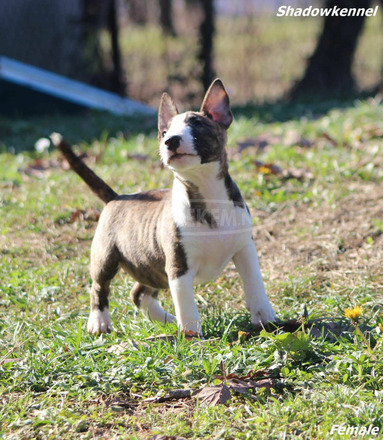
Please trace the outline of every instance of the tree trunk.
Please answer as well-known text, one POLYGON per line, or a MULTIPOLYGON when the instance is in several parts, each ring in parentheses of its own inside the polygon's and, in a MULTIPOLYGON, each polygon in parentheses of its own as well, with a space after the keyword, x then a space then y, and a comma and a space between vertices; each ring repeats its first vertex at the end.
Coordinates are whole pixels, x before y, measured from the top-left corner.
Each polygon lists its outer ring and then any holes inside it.
POLYGON ((84 49, 82 37, 82 9, 79 0, 54 1, 38 0, 0 0, 0 54, 57 73, 81 80, 85 80, 89 74, 87 63, 84 59, 84 49))
POLYGON ((119 32, 117 16, 116 5, 116 0, 110 0, 108 15, 108 26, 111 38, 111 56, 113 65, 112 72, 112 82, 111 87, 113 91, 119 94, 124 96, 126 92, 125 82, 123 78, 123 72, 121 58, 121 52, 119 42, 119 32))
MULTIPOLYGON (((359 37, 363 27, 365 16, 335 17, 327 16, 324 21, 323 28, 318 40, 317 45, 313 54, 310 58, 303 78, 294 86, 291 92, 291 97, 296 97, 305 94, 331 93, 335 92, 342 93, 348 93, 356 89, 356 85, 352 73, 352 64, 359 37)), ((326 9, 335 7, 339 8, 369 8, 373 0, 326 0, 325 5, 326 9)))
POLYGON ((175 28, 174 27, 172 17, 172 0, 159 0, 160 16, 160 23, 163 31, 165 35, 176 36, 175 28))
POLYGON ((200 49, 198 58, 202 63, 202 70, 201 80, 205 91, 206 91, 214 78, 213 61, 213 40, 215 29, 215 16, 213 0, 200 0, 203 11, 203 19, 200 28, 200 49))
POLYGON ((88 66, 88 77, 87 82, 98 87, 109 89, 110 87, 110 82, 108 70, 105 63, 105 59, 102 48, 100 44, 100 30, 105 27, 109 6, 109 1, 99 0, 81 0, 83 12, 82 21, 82 31, 84 51, 85 52, 88 66))
POLYGON ((143 26, 148 23, 149 19, 149 14, 148 7, 149 5, 147 1, 137 0, 126 0, 127 5, 128 3, 129 11, 129 17, 132 22, 139 25, 143 25, 143 26))

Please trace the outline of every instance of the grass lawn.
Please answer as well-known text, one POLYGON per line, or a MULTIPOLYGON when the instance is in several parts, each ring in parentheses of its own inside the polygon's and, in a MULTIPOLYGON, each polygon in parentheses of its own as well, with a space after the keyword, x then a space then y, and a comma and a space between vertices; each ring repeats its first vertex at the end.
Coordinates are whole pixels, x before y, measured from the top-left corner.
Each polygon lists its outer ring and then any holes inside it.
MULTIPOLYGON (((382 436, 382 263, 382 101, 370 98, 335 107, 334 103, 238 109, 229 136, 230 170, 252 212, 254 220, 254 235, 268 294, 281 320, 302 319, 302 326, 292 333, 285 329, 254 331, 244 305, 240 283, 233 265, 229 265, 217 282, 197 287, 195 295, 202 317, 206 341, 188 341, 181 337, 158 339, 160 334, 176 335, 176 326, 155 324, 137 312, 127 295, 134 281, 120 273, 112 284, 111 309, 115 332, 95 338, 86 333, 90 279, 88 270, 90 245, 102 205, 73 172, 67 170, 56 151, 32 152, 35 140, 57 130, 87 153, 89 165, 120 193, 171 186, 171 173, 160 168, 153 120, 139 121, 98 114, 58 118, 53 116, 32 120, 0 120, 3 147, 0 162, 0 438, 13 439, 109 439, 185 438, 192 439, 299 439, 352 438, 330 432, 333 424, 355 427, 378 427, 382 436), (347 317, 344 310, 356 307, 354 316, 347 317)), ((167 310, 173 310, 168 291, 160 296, 167 310)))

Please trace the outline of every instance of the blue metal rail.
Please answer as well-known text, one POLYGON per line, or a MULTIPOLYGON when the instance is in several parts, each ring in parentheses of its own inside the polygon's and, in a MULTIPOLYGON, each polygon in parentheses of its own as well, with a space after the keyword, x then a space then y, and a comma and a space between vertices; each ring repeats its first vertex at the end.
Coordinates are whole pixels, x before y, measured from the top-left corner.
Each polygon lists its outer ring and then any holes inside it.
POLYGON ((94 109, 108 111, 117 115, 130 115, 138 113, 150 115, 154 115, 157 112, 151 107, 133 100, 121 97, 116 94, 91 86, 76 80, 70 79, 61 75, 54 73, 0 55, 0 81, 4 80, 9 83, 13 83, 80 106, 94 109))

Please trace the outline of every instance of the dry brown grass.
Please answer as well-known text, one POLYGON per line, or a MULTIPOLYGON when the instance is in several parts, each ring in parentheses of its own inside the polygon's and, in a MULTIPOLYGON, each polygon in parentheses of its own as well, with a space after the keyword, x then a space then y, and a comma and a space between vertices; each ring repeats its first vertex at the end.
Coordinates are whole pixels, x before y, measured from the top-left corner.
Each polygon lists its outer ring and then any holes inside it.
MULTIPOLYGON (((383 245, 382 235, 373 224, 371 219, 381 219, 383 206, 382 187, 371 182, 361 183, 350 184, 351 195, 334 203, 331 207, 312 207, 304 204, 300 206, 283 206, 276 212, 269 216, 259 212, 256 214, 264 216, 263 220, 255 229, 255 236, 262 267, 272 289, 270 295, 279 297, 279 286, 298 274, 313 280, 317 286, 325 285, 341 294, 347 293, 351 301, 354 302, 353 293, 355 289, 361 289, 365 282, 377 281, 377 298, 381 296, 383 245)), ((311 289, 310 282, 306 289, 309 297, 311 289)))

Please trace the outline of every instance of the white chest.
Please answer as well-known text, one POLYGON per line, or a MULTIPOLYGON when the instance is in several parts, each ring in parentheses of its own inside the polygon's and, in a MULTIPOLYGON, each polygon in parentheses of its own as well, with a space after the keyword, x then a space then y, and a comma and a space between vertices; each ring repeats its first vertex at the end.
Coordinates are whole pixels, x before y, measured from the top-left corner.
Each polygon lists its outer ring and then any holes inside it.
POLYGON ((235 206, 233 202, 227 198, 217 190, 216 194, 222 197, 212 198, 204 198, 200 206, 191 208, 191 202, 186 193, 177 184, 173 192, 172 215, 181 235, 184 249, 186 253, 189 268, 195 276, 195 283, 203 283, 213 280, 219 276, 232 257, 251 240, 252 232, 252 221, 248 212, 245 208, 235 206), (207 215, 212 220, 209 225, 206 221, 207 215))
MULTIPOLYGON (((219 227, 212 229, 207 226, 202 226, 192 234, 190 228, 181 228, 181 233, 183 245, 187 256, 188 265, 190 269, 195 275, 195 283, 203 283, 211 281, 218 278, 228 263, 238 251, 244 247, 251 239, 251 232, 249 227, 219 227)), ((234 208, 239 211, 242 208, 234 208)))

